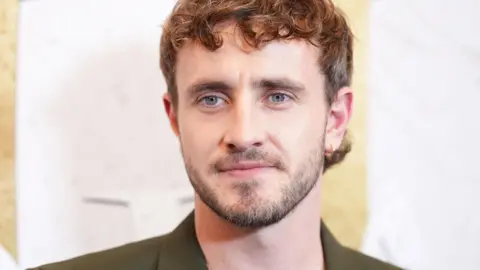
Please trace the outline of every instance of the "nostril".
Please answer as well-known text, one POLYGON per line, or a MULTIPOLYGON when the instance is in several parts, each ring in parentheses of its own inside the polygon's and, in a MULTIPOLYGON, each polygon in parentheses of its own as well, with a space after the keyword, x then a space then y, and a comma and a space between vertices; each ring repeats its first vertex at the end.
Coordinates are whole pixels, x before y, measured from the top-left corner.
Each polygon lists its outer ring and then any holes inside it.
POLYGON ((230 152, 240 152, 244 151, 249 147, 244 147, 243 145, 239 145, 231 143, 230 143, 226 145, 228 146, 227 147, 230 152))
POLYGON ((230 143, 228 145, 227 143, 227 148, 230 150, 235 150, 237 148, 234 144, 230 143))
POLYGON ((256 147, 261 147, 262 145, 262 143, 260 142, 257 142, 253 143, 253 146, 256 147))

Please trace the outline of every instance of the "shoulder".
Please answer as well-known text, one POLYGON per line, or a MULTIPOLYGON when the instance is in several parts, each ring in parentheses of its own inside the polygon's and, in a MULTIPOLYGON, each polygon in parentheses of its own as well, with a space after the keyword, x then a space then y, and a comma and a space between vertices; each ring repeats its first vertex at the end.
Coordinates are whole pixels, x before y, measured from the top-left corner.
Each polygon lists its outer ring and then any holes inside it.
POLYGON ((401 270, 401 268, 395 266, 382 261, 372 257, 366 255, 354 250, 345 247, 345 255, 347 259, 347 264, 349 265, 348 269, 375 270, 401 270))
POLYGON ((88 254, 78 257, 63 261, 45 265, 35 268, 29 270, 101 270, 105 269, 128 270, 147 270, 156 269, 162 246, 169 235, 165 235, 128 244, 114 248, 98 252, 88 254))

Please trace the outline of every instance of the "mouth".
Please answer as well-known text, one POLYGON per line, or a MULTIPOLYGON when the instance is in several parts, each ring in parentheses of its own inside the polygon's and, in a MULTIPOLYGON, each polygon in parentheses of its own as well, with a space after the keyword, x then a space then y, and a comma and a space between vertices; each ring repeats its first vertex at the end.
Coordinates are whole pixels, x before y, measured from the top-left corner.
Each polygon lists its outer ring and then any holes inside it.
POLYGON ((227 175, 235 178, 245 178, 252 177, 265 172, 270 171, 275 169, 275 167, 270 164, 258 163, 238 163, 240 164, 235 164, 221 169, 219 173, 227 175))

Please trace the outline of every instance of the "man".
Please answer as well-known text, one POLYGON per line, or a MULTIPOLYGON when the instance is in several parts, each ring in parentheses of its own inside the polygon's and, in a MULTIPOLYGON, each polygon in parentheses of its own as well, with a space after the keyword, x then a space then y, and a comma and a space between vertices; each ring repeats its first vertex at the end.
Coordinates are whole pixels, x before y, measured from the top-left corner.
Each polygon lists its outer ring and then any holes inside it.
POLYGON ((343 160, 351 147, 345 136, 350 118, 353 93, 349 87, 352 75, 352 34, 342 14, 329 0, 185 0, 179 2, 166 22, 161 41, 161 66, 169 91, 164 97, 164 104, 173 131, 179 139, 187 173, 196 193, 194 211, 172 232, 166 235, 109 250, 38 268, 50 270, 106 269, 125 270, 194 270, 199 269, 222 270, 254 270, 259 269, 284 270, 335 270, 398 269, 392 266, 343 247, 336 241, 322 222, 320 214, 321 180, 324 171, 343 160))

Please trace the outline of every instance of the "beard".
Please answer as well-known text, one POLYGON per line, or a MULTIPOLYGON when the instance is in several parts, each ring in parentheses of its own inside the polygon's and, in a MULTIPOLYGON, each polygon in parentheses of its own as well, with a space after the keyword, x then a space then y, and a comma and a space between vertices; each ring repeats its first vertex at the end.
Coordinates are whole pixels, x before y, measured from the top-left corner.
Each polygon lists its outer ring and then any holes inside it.
MULTIPOLYGON (((260 184, 258 180, 246 181, 232 185, 234 189, 240 197, 238 201, 232 205, 228 205, 220 199, 219 195, 223 192, 232 192, 216 189, 211 186, 203 179, 198 170, 196 170, 184 153, 184 157, 187 174, 192 185, 199 198, 215 213, 220 217, 234 225, 243 228, 255 229, 269 226, 279 222, 292 212, 296 207, 311 191, 316 185, 323 168, 324 156, 324 147, 322 143, 319 147, 313 148, 299 164, 301 164, 296 171, 292 174, 291 179, 279 189, 280 195, 280 199, 274 200, 267 198, 262 198, 256 194, 260 184)), ((255 148, 251 148, 244 151, 231 153, 224 159, 213 165, 211 171, 213 176, 217 172, 218 164, 222 162, 257 161, 267 160, 271 163, 279 170, 284 170, 286 166, 277 158, 269 155, 255 148)))

